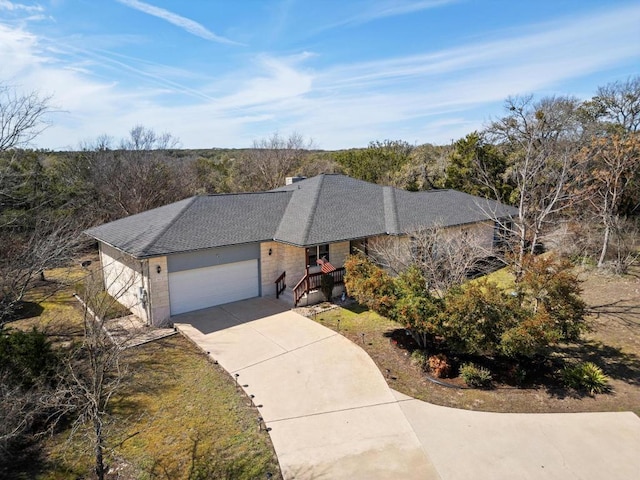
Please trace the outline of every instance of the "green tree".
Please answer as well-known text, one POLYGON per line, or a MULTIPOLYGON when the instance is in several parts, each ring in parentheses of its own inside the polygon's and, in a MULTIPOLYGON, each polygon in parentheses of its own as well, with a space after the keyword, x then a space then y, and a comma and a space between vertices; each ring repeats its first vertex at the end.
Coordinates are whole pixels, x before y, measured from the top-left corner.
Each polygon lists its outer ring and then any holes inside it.
POLYGON ((368 258, 361 254, 350 255, 345 262, 345 287, 349 295, 356 299, 359 303, 384 316, 393 317, 393 311, 397 298, 393 278, 385 271, 381 268, 373 264, 368 258))
POLYGON ((30 331, 25 332, 20 330, 6 329, 0 330, 0 367, 12 383, 30 387, 36 384, 40 379, 45 378, 51 379, 54 375, 57 365, 59 361, 46 334, 34 328, 30 331))
POLYGON ((347 174, 355 178, 374 183, 383 183, 390 184, 394 174, 398 173, 404 165, 408 163, 413 147, 406 142, 398 140, 396 141, 386 140, 381 142, 377 141, 371 142, 366 149, 355 149, 337 152, 335 155, 335 161, 345 169, 347 174))
POLYGON ((334 285, 335 282, 332 274, 323 274, 321 277, 321 290, 327 302, 330 302, 332 297, 334 285))
POLYGON ((449 161, 451 146, 437 146, 429 144, 423 144, 413 148, 407 162, 392 177, 392 185, 410 191, 420 191, 444 187, 446 168, 449 161))
POLYGON ((422 348, 426 348, 430 342, 439 331, 439 313, 442 308, 442 300, 431 295, 426 287, 426 280, 418 267, 411 266, 397 277, 394 281, 398 299, 392 311, 393 319, 403 324, 411 332, 413 337, 422 348))
POLYGON ((231 184, 231 175, 232 161, 227 154, 224 154, 216 158, 211 158, 200 156, 190 164, 190 169, 194 177, 194 191, 198 193, 229 193, 234 190, 231 184))
POLYGON ((66 411, 66 397, 63 389, 59 388, 58 381, 61 365, 60 356, 56 354, 46 335, 42 332, 35 329, 25 332, 6 328, 0 330, 0 419, 0 475, 4 478, 13 478, 15 474, 15 465, 25 461, 33 461, 31 450, 27 447, 38 437, 53 427, 66 411))
POLYGON ((509 295, 493 283, 482 281, 467 284, 463 287, 456 287, 449 292, 445 299, 445 308, 441 313, 442 333, 446 343, 453 351, 461 353, 492 356, 499 353, 501 337, 505 330, 517 323, 522 315, 517 300, 509 295))
POLYGON ((495 146, 485 141, 483 134, 474 132, 455 142, 446 173, 445 187, 459 190, 470 194, 487 198, 492 198, 502 201, 508 201, 513 187, 505 179, 508 165, 506 156, 495 146))
POLYGON ((552 322, 552 329, 557 337, 566 340, 576 340, 586 327, 584 320, 586 305, 580 296, 581 290, 579 280, 573 272, 571 263, 565 259, 559 259, 554 255, 547 255, 543 256, 525 256, 524 273, 520 282, 517 286, 522 305, 529 308, 533 315, 547 315, 552 322))
POLYGON ((545 311, 540 311, 534 314, 522 311, 520 320, 504 330, 501 336, 499 344, 499 352, 509 357, 522 358, 530 358, 537 354, 539 354, 551 343, 557 341, 559 337, 555 328, 554 322, 550 315, 545 311))

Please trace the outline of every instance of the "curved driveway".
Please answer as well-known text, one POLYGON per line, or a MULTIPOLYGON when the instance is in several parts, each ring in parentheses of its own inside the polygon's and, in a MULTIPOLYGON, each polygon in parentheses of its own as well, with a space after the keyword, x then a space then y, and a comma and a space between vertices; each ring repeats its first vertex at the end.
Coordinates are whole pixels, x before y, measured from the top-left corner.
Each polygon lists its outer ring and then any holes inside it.
POLYGON ((173 317, 177 327, 234 376, 254 400, 268 428, 285 479, 513 479, 621 479, 640 478, 640 419, 631 413, 517 415, 466 411, 431 405, 392 391, 373 362, 362 349, 337 333, 291 311, 279 301, 261 298, 229 304, 173 317))

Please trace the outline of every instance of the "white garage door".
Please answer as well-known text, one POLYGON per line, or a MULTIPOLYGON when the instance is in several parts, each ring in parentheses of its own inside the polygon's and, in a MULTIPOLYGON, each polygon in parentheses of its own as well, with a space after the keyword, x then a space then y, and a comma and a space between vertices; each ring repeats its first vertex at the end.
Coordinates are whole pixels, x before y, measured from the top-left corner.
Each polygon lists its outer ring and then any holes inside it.
POLYGON ((258 259, 208 267, 169 273, 169 288, 171 311, 172 315, 183 313, 226 303, 259 296, 258 259))

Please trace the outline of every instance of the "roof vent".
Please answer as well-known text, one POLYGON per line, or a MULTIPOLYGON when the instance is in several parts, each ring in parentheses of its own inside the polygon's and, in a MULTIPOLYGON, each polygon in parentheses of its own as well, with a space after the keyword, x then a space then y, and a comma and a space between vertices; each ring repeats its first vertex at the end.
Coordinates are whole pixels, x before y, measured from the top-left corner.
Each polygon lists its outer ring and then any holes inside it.
POLYGON ((295 176, 291 177, 286 177, 285 184, 286 185, 290 185, 306 179, 308 177, 302 176, 295 176))

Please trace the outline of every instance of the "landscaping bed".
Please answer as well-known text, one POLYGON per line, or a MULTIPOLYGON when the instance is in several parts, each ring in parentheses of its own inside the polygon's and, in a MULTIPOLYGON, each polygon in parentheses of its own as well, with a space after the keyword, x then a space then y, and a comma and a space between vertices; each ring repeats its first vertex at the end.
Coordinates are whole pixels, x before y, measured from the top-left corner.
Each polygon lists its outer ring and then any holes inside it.
MULTIPOLYGON (((516 364, 506 361, 490 364, 494 380, 490 389, 469 389, 458 375, 444 380, 450 387, 439 385, 429 380, 427 375, 411 356, 417 346, 401 325, 357 305, 330 310, 310 316, 320 323, 339 332, 365 349, 376 363, 392 388, 406 394, 435 404, 468 409, 502 412, 574 412, 631 410, 640 416, 640 268, 635 267, 630 274, 622 277, 603 274, 593 271, 584 271, 580 274, 583 290, 582 296, 588 305, 590 314, 588 318, 589 331, 578 342, 560 345, 553 354, 546 357, 537 370, 527 372, 522 382, 516 364), (559 371, 566 362, 587 362, 592 362, 601 367, 609 379, 610 392, 593 396, 564 386, 559 371)), ((484 366, 479 358, 452 358, 455 367, 470 360, 484 366)))

